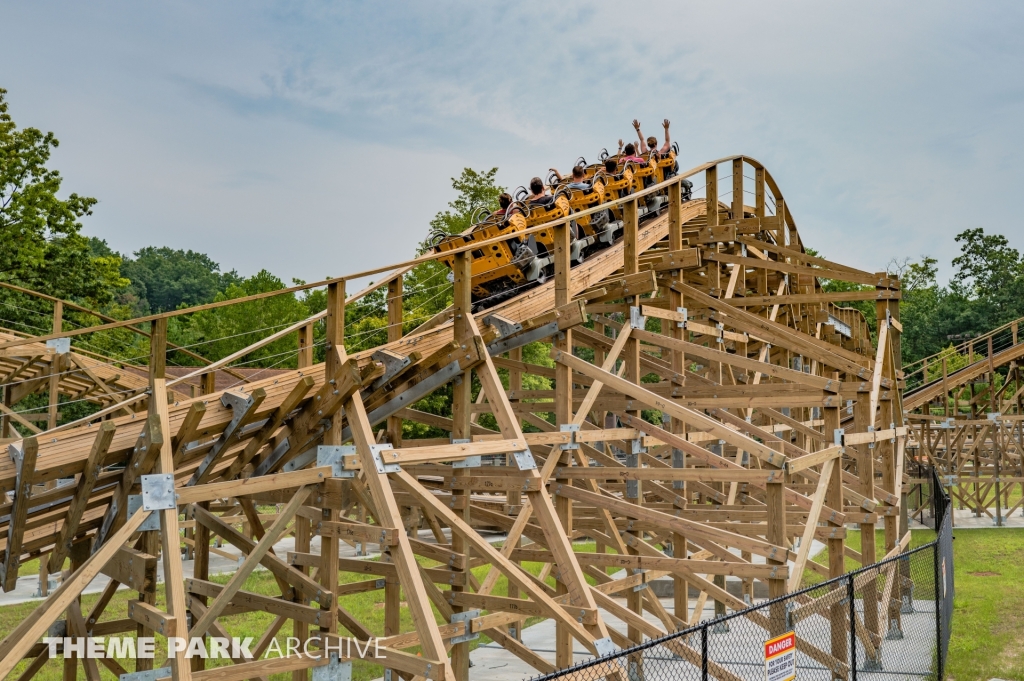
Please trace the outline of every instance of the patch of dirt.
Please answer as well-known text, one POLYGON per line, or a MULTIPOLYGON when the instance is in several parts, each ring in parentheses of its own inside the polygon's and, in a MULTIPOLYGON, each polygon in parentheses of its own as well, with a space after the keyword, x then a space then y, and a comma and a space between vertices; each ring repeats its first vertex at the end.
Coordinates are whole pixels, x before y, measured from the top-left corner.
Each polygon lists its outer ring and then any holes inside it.
POLYGON ((997 576, 1001 576, 1001 573, 988 571, 979 571, 977 572, 972 572, 966 573, 972 576, 980 577, 997 576))

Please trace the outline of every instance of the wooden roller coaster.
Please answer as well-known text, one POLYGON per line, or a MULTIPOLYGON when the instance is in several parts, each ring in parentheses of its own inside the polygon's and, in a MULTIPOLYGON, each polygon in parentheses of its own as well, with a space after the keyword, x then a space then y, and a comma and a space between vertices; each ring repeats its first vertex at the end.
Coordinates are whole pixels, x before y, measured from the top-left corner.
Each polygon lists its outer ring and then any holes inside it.
MULTIPOLYGON (((1021 509, 1024 490, 1024 468, 1021 463, 1024 450, 1024 377, 1021 373, 1024 346, 1018 334, 1024 319, 1018 319, 977 337, 967 339, 941 352, 907 366, 908 389, 904 404, 910 429, 909 461, 935 468, 940 480, 959 508, 973 510, 974 516, 989 516, 995 526, 1002 526, 1008 516, 1021 509)), ((917 469, 909 469, 914 491, 922 491, 933 483, 930 479, 921 478, 917 469)), ((920 516, 924 509, 917 509, 913 515, 920 516)))
MULTIPOLYGON (((806 571, 838 577, 848 556, 867 566, 881 558, 870 541, 857 551, 846 543, 846 526, 856 522, 867 537, 883 524, 886 554, 907 547, 901 472, 906 451, 901 385, 899 281, 890 274, 864 272, 808 254, 780 189, 760 162, 739 155, 708 163, 592 201, 568 193, 554 218, 539 224, 491 225, 414 260, 281 291, 148 317, 31 337, 0 337, 0 372, 7 396, 0 433, 9 456, 0 458, 2 587, 15 588, 21 563, 38 556, 61 584, 0 642, 0 676, 31 678, 53 664, 69 678, 147 671, 154 661, 95 660, 58 646, 54 661, 42 636, 231 636, 234 615, 261 610, 274 618, 251 652, 218 666, 174 649, 162 674, 177 679, 250 679, 290 672, 295 680, 362 656, 378 676, 459 681, 486 674, 469 668, 471 641, 480 633, 542 673, 572 664, 574 641, 596 655, 697 622, 710 599, 719 610, 744 608, 759 584, 771 598, 800 587, 806 571), (167 323, 174 316, 326 285, 327 310, 184 376, 167 374, 167 323), (484 309, 474 303, 478 253, 513 252, 508 240, 530 243, 544 242, 551 276, 484 309), (440 258, 451 264, 454 305, 403 337, 403 275, 417 264, 440 258), (99 411, 79 422, 25 431, 10 397, 55 383, 51 390, 95 400, 99 411), (87 334, 125 328, 152 335, 143 379, 89 358, 73 345, 87 334), (350 355, 344 345, 345 306, 379 287, 388 289, 388 343, 350 355), (297 339, 298 367, 220 390, 213 379, 248 352, 289 336, 297 339), (340 656, 264 655, 277 636, 294 635, 317 651, 350 636, 377 647, 343 646, 340 656), (243 555, 226 585, 210 579, 212 538, 243 555), (555 653, 549 657, 521 642, 526 621, 553 620, 555 653), (384 605, 383 623, 357 619, 345 603, 371 592, 384 605), (574 253, 575 240, 597 235, 598 216, 621 223, 602 247, 574 253), (452 393, 451 417, 424 412, 416 403, 442 389, 452 393), (258 565, 271 572, 279 590, 271 597, 245 589, 258 565), (849 300, 876 300, 877 345, 861 312, 836 305, 849 300), (443 439, 402 439, 402 423, 428 424, 451 434, 443 439), (524 362, 525 345, 549 342, 551 364, 524 362), (313 364, 313 324, 326 327, 326 361, 313 364), (824 279, 868 284, 870 291, 825 293, 824 279), (82 590, 101 573, 111 578, 97 599, 83 603, 82 590), (378 548, 378 560, 341 556, 351 543, 378 548), (660 579, 673 583, 672 603, 666 605, 646 586, 660 579), (348 296, 345 280, 384 275, 368 288, 348 296), (111 607, 118 586, 137 593, 125 611, 111 607), (818 540, 827 547, 828 564, 809 561, 818 540), (547 378, 547 389, 523 389, 529 375, 547 378), (703 185, 704 198, 690 199, 691 183, 703 185), (295 550, 281 551, 278 542, 293 536, 295 550), (597 544, 581 561, 582 540, 597 544), (164 584, 152 575, 161 560, 164 584)), ((801 613, 832 629, 829 646, 800 640, 800 650, 847 679, 848 615, 844 592, 801 603, 801 613)), ((862 655, 878 658, 892 621, 900 622, 899 580, 866 584, 856 632, 862 655)), ((752 618, 767 636, 786 631, 788 613, 752 618)), ((700 650, 681 640, 673 651, 699 665, 700 650)), ((712 663, 710 678, 736 678, 712 663)))

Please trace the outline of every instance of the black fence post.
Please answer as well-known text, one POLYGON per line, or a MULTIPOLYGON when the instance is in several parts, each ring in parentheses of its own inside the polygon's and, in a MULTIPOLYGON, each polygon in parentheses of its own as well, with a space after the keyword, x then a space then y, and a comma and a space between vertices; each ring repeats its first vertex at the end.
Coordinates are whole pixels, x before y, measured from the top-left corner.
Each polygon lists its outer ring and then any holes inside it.
POLYGON ((849 575, 847 579, 847 594, 849 602, 850 632, 850 658, 851 672, 850 677, 852 681, 856 681, 857 677, 857 660, 856 637, 856 624, 855 591, 853 575, 849 575))
MULTIPOLYGON (((937 673, 937 681, 943 681, 944 677, 944 667, 942 621, 942 599, 940 577, 940 541, 938 538, 934 544, 933 553, 934 582, 935 602, 936 643, 937 673)), ((939 532, 941 538, 941 532, 944 527, 940 525, 939 532)))
POLYGON ((701 658, 702 664, 702 681, 708 681, 709 677, 708 642, 708 627, 705 623, 701 630, 701 646, 702 654, 701 658))

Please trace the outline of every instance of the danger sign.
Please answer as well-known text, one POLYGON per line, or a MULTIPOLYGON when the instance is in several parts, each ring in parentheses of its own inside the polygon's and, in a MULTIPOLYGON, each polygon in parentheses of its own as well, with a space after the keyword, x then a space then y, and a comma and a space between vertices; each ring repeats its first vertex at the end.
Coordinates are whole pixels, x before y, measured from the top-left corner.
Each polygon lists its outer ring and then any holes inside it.
POLYGON ((796 633, 791 631, 785 634, 769 640, 764 643, 765 675, 766 681, 791 681, 796 678, 796 633))

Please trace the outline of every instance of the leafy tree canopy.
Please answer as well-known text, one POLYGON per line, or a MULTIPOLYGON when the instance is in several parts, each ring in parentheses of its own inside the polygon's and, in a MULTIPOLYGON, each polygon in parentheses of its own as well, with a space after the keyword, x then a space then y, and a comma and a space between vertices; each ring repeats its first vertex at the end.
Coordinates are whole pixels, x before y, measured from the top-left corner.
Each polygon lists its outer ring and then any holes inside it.
POLYGON ((120 273, 131 282, 125 294, 135 306, 138 314, 162 312, 210 302, 231 286, 242 282, 242 278, 233 270, 222 273, 218 264, 205 254, 193 251, 149 246, 134 252, 134 258, 124 258, 120 273))
POLYGON ((0 279, 55 296, 100 305, 111 301, 114 291, 125 284, 119 273, 120 260, 113 254, 97 257, 90 250, 88 241, 81 233, 80 219, 91 214, 97 200, 72 193, 65 198, 59 197, 62 181, 59 172, 48 167, 52 151, 60 144, 54 134, 30 127, 19 129, 10 114, 5 90, 0 87, 0 245, 0 279))

